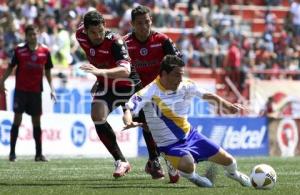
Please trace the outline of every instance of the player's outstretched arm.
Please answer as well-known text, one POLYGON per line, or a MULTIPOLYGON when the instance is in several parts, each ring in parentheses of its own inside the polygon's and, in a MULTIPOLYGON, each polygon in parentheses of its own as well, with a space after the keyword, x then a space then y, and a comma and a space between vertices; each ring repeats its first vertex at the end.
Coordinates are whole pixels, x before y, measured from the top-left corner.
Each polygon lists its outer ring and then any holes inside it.
POLYGON ((221 97, 215 94, 211 93, 206 93, 204 94, 203 95, 203 99, 207 100, 209 103, 213 104, 213 105, 218 107, 223 114, 224 112, 224 111, 229 114, 234 114, 239 112, 245 109, 242 105, 235 103, 233 104, 221 97))

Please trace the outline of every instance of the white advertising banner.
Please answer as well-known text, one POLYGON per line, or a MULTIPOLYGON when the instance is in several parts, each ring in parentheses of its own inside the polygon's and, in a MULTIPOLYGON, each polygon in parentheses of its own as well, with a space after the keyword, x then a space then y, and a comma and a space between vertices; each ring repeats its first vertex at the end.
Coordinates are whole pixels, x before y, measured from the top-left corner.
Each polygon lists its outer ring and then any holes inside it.
MULTIPOLYGON (((43 142, 43 153, 46 155, 56 155, 79 156, 110 157, 112 157, 99 139, 92 121, 89 115, 79 114, 48 114, 50 113, 42 115, 41 124, 43 134, 42 138, 43 142)), ((138 153, 137 143, 138 137, 138 129, 136 128, 125 131, 121 131, 123 124, 122 119, 120 115, 110 115, 108 119, 114 130, 121 150, 126 157, 136 157, 138 153)), ((19 136, 17 141, 16 150, 16 155, 35 155, 35 145, 34 141, 31 121, 31 117, 27 114, 23 114, 23 120, 19 130, 19 136)), ((13 112, 0 111, 0 154, 1 156, 9 154, 10 146, 10 130, 13 119, 13 112)))
MULTIPOLYGON (((53 85, 56 93, 57 99, 55 103, 50 99, 50 89, 45 79, 43 83, 44 90, 42 94, 43 112, 44 113, 75 114, 90 114, 91 108, 91 104, 92 98, 90 94, 90 90, 94 84, 95 80, 88 78, 71 78, 65 79, 53 78, 53 85)), ((190 111, 189 116, 197 117, 205 115, 211 115, 210 107, 208 103, 202 100, 196 98, 192 105, 190 111)), ((12 112, 13 96, 15 85, 15 77, 10 77, 6 80, 5 84, 7 91, 7 110, 12 112)), ((202 87, 211 92, 216 92, 215 81, 211 79, 195 79, 195 82, 202 87)), ((118 109, 112 112, 116 114, 121 112, 121 109, 118 109)))
MULTIPOLYGON (((44 77, 43 84, 42 102, 43 104, 43 113, 71 113, 90 114, 90 106, 92 99, 90 94, 90 90, 94 84, 95 80, 86 78, 72 78, 64 79, 54 78, 52 82, 57 96, 57 100, 55 103, 51 100, 50 95, 50 89, 48 83, 44 77)), ((7 90, 6 94, 7 108, 8 111, 12 111, 13 97, 15 86, 15 77, 11 76, 6 80, 5 85, 7 90)))

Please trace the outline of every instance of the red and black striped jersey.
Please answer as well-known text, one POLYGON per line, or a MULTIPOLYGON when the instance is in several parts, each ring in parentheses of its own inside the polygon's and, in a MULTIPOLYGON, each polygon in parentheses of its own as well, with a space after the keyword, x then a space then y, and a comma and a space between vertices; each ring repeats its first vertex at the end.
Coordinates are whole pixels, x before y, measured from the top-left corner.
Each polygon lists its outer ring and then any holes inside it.
POLYGON ((140 77, 143 86, 147 85, 155 79, 159 73, 160 68, 160 64, 165 55, 176 55, 180 57, 182 56, 171 39, 167 35, 160 33, 152 31, 151 34, 145 42, 141 42, 136 38, 134 33, 130 33, 123 37, 128 47, 129 55, 130 56, 132 65, 136 68, 136 70, 140 77))
POLYGON ((107 79, 101 76, 98 76, 97 79, 99 82, 110 87, 114 85, 117 87, 125 87, 132 86, 132 83, 136 84, 140 82, 139 78, 135 71, 134 71, 130 61, 130 58, 128 54, 127 46, 121 37, 118 35, 109 31, 105 31, 105 38, 103 42, 99 45, 95 46, 91 43, 84 29, 82 24, 77 30, 76 34, 76 38, 82 48, 85 52, 88 60, 91 64, 98 68, 103 69, 109 69, 114 68, 120 66, 126 67, 131 73, 129 78, 112 79, 110 78, 107 79))
POLYGON ((43 89, 42 81, 43 77, 44 69, 51 69, 53 66, 50 53, 48 48, 44 45, 38 44, 37 48, 34 51, 30 50, 27 44, 24 43, 19 45, 14 49, 14 53, 9 66, 13 67, 17 66, 16 73, 16 89, 18 90, 32 92, 41 92, 43 89))

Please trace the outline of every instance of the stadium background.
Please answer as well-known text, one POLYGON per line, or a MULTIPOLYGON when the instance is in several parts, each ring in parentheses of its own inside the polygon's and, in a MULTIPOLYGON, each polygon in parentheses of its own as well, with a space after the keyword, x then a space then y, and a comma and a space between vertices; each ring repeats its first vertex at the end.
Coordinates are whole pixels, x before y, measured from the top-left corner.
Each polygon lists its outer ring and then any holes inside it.
MULTIPOLYGON (((299 135, 300 96, 298 92, 300 88, 299 78, 300 78, 299 60, 300 48, 299 22, 295 18, 299 19, 300 10, 294 16, 290 11, 293 4, 300 4, 300 1, 276 0, 257 0, 253 1, 241 0, 207 1, 203 0, 139 1, 82 0, 78 1, 64 0, 30 0, 10 1, 0 0, 0 49, 1 73, 5 70, 12 54, 12 50, 24 37, 24 25, 34 23, 38 25, 42 33, 39 40, 50 48, 55 67, 53 72, 55 88, 58 100, 54 105, 48 96, 49 89, 45 83, 42 124, 45 155, 97 157, 109 157, 109 154, 97 138, 89 115, 91 97, 89 91, 95 79, 77 69, 86 60, 74 37, 74 32, 83 14, 87 11, 95 8, 104 14, 107 27, 123 35, 129 31, 130 9, 138 3, 151 7, 153 12, 153 26, 155 30, 165 33, 177 44, 187 65, 187 77, 196 80, 201 86, 220 95, 233 102, 239 102, 249 107, 249 111, 238 115, 224 116, 217 113, 205 102, 195 99, 190 111, 190 122, 206 135, 214 140, 234 155, 239 156, 294 156, 300 154, 299 135)), ((127 157, 146 156, 146 150, 140 129, 135 129, 128 131, 120 131, 123 125, 120 116, 120 110, 116 110, 110 117, 122 150, 127 157)), ((14 83, 14 75, 6 81, 7 95, 1 94, 0 131, 0 156, 7 156, 9 151, 9 133, 13 118, 12 102, 14 83)), ((34 144, 30 117, 24 116, 16 149, 17 155, 34 155, 34 144)))

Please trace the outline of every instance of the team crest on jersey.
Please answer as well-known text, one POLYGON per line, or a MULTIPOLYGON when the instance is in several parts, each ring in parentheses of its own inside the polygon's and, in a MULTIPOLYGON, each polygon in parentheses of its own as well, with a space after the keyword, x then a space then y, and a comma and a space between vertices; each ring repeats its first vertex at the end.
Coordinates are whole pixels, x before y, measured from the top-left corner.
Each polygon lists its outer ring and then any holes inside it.
POLYGON ((140 49, 140 53, 142 56, 146 56, 148 53, 148 49, 146 48, 142 48, 140 49))
POLYGON ((34 53, 31 57, 32 62, 33 61, 36 61, 37 59, 37 57, 34 53))
POLYGON ((95 56, 95 51, 92 47, 90 50, 90 54, 91 56, 95 56))

